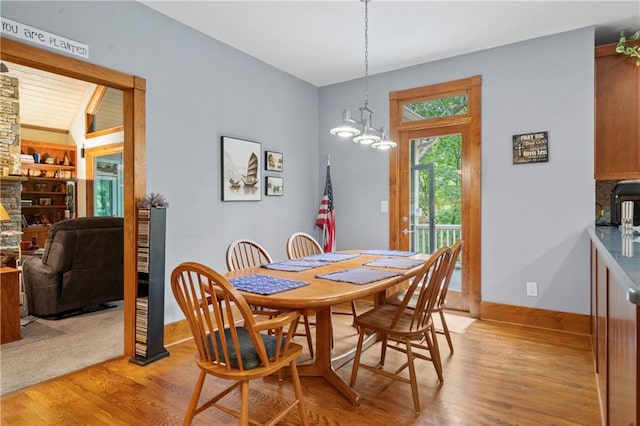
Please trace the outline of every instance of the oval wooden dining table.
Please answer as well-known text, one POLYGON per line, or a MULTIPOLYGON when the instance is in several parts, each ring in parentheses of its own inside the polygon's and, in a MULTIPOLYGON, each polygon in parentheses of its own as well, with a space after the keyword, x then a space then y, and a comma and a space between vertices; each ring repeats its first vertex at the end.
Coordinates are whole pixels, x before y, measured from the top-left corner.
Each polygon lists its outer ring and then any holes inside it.
MULTIPOLYGON (((298 310, 307 315, 316 315, 315 357, 311 362, 299 365, 298 370, 300 376, 312 376, 323 377, 355 405, 359 404, 360 396, 336 371, 336 367, 347 362, 354 351, 334 356, 332 349, 332 331, 331 308, 337 305, 372 296, 376 304, 383 303, 385 290, 416 275, 422 264, 407 269, 385 268, 374 268, 396 273, 400 275, 366 284, 354 284, 346 282, 338 282, 320 278, 317 275, 341 271, 362 266, 366 263, 388 257, 383 255, 362 254, 358 251, 349 251, 344 253, 358 254, 357 257, 298 272, 276 270, 263 267, 257 267, 225 273, 227 280, 257 274, 278 277, 284 279, 304 282, 308 285, 274 294, 264 295, 243 291, 243 296, 249 304, 284 310, 298 310)), ((406 258, 426 260, 428 255, 418 254, 406 258)))

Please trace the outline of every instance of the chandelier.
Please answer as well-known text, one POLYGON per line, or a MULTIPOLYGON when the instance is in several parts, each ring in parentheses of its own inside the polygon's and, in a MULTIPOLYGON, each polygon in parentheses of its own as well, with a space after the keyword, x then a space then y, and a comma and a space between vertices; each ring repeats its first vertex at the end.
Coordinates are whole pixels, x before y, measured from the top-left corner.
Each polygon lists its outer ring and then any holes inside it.
POLYGON ((345 109, 343 113, 341 125, 330 130, 330 134, 346 138, 353 138, 353 142, 365 145, 369 145, 373 148, 384 150, 395 147, 397 144, 388 138, 383 127, 377 128, 373 127, 373 112, 368 106, 368 2, 372 0, 359 0, 365 4, 365 91, 364 106, 360 107, 360 120, 353 119, 349 110, 345 109))

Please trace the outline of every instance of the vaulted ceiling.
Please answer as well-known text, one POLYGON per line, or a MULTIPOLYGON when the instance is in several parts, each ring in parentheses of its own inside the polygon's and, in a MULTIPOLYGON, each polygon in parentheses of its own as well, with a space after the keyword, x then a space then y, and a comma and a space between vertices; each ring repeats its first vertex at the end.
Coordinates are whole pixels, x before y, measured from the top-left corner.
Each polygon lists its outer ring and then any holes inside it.
POLYGON ((44 128, 64 130, 69 130, 74 117, 79 113, 84 113, 84 109, 96 85, 86 82, 12 63, 4 62, 9 71, 6 75, 18 78, 19 82, 20 116, 21 124, 44 128))
MULTIPOLYGON (((527 1, 385 0, 373 0, 368 2, 369 18, 369 71, 374 74, 548 35, 594 25, 597 45, 616 42, 622 29, 629 35, 640 29, 640 0, 611 1, 583 0, 559 1, 527 1)), ((296 1, 177 1, 139 0, 145 5, 220 41, 319 87, 360 77, 364 75, 364 2, 356 0, 296 1)))

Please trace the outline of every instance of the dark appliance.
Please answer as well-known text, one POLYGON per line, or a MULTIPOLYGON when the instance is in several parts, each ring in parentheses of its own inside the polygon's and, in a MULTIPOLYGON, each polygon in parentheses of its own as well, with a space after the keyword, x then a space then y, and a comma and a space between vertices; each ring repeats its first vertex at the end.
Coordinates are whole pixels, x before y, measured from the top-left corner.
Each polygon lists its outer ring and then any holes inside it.
POLYGON ((634 212, 633 225, 636 226, 640 225, 640 180, 628 180, 626 181, 621 181, 613 188, 611 195, 611 221, 612 225, 620 225, 621 221, 621 204, 625 201, 632 201, 634 204, 634 212))

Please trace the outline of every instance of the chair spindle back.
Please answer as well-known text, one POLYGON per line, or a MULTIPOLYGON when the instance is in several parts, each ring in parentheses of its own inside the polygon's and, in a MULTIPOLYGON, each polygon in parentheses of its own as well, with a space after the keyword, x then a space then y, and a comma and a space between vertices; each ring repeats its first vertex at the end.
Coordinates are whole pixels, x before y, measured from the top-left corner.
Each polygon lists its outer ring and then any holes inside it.
POLYGON ((267 263, 272 263, 272 259, 266 250, 259 243, 246 239, 240 239, 231 243, 227 249, 226 260, 228 270, 232 271, 254 267, 267 263))
POLYGON ((392 324, 392 329, 397 323, 402 315, 412 314, 411 328, 416 330, 423 328, 428 324, 440 290, 452 253, 448 247, 441 247, 429 257, 412 282, 400 304, 392 324), (417 290, 418 292, 416 303, 414 309, 407 309, 412 297, 417 290))
POLYGON ((287 255, 289 259, 297 259, 318 254, 322 254, 324 251, 318 242, 311 236, 302 232, 296 232, 289 237, 287 241, 287 255))

